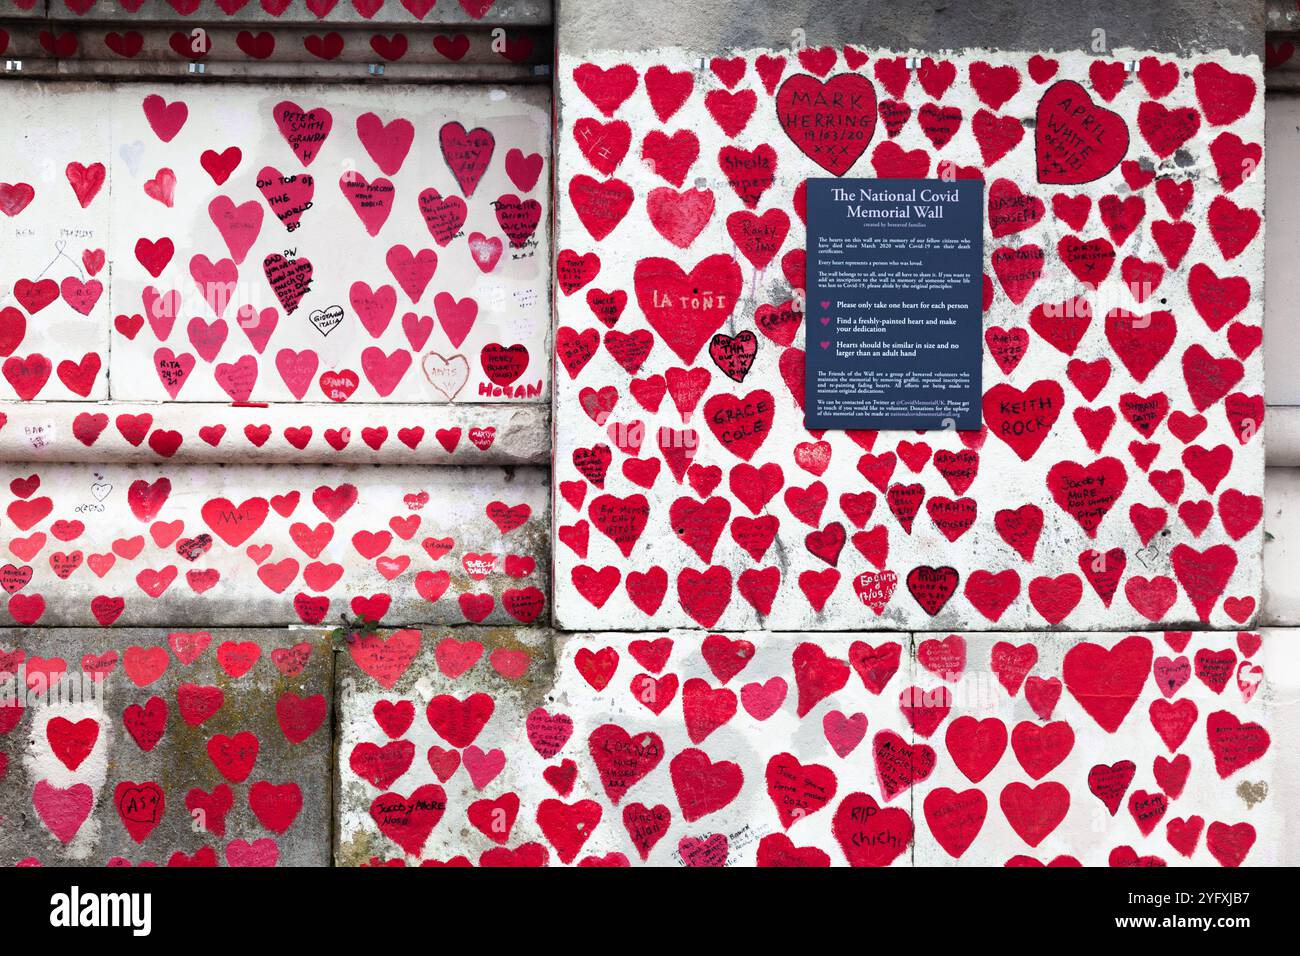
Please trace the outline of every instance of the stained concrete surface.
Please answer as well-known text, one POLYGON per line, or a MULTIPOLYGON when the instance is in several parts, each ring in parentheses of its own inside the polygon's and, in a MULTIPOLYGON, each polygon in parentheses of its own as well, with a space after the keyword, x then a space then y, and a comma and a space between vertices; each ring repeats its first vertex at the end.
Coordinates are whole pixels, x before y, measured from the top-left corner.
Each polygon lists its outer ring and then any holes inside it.
POLYGON ((28 689, 27 707, 0 706, 0 845, 1 864, 82 865, 206 862, 223 865, 326 865, 330 830, 331 707, 334 663, 331 637, 322 631, 197 629, 182 631, 126 629, 4 629, 0 634, 0 686, 10 695, 22 676, 28 689), (49 698, 39 694, 43 674, 64 672, 49 698))

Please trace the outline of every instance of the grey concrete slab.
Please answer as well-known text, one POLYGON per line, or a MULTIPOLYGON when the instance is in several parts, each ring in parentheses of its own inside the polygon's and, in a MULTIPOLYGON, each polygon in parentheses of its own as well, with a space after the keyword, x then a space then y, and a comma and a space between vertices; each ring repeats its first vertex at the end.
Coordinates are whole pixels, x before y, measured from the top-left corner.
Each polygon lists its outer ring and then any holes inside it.
MULTIPOLYGON (((1276 740, 1293 742, 1300 738, 1300 629, 1271 628, 1263 631, 1265 641, 1263 662, 1272 691, 1272 731, 1276 740)), ((1296 795, 1300 793, 1300 749, 1292 745, 1277 748, 1271 784, 1280 810, 1279 863, 1285 866, 1300 866, 1300 815, 1296 811, 1296 795)))
POLYGON ((1271 405, 1300 405, 1300 376, 1296 375, 1295 357, 1300 350, 1300 318, 1295 305, 1300 296, 1300 270, 1296 266, 1295 251, 1300 240, 1300 178, 1291 172, 1300 167, 1300 95, 1276 93, 1267 97, 1265 115, 1265 144, 1270 162, 1288 173, 1269 177, 1266 186, 1266 240, 1264 313, 1266 398, 1271 405))
POLYGON ((545 628, 466 628, 387 631, 342 645, 337 658, 337 808, 334 855, 336 865, 365 865, 393 859, 444 859, 486 851, 505 841, 490 841, 475 831, 466 815, 471 803, 513 787, 546 788, 525 728, 530 712, 554 706, 553 633, 545 628))
POLYGON ((1264 511, 1265 539, 1263 545, 1263 563, 1264 569, 1261 620, 1265 627, 1300 627, 1300 582, 1295 571, 1300 567, 1300 468, 1269 468, 1266 472, 1264 511))
POLYGON ((210 863, 224 865, 326 865, 330 828, 330 709, 333 692, 333 641, 326 632, 299 630, 232 630, 195 628, 180 632, 128 629, 7 629, 0 631, 0 755, 0 863, 53 865, 210 863))

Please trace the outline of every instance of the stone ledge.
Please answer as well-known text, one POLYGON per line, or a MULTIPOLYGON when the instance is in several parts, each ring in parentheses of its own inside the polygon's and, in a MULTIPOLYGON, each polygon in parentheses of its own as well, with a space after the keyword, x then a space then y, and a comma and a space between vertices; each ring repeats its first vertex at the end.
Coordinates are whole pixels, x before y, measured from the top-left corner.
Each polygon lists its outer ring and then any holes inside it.
POLYGON ((420 405, 280 404, 238 405, 198 403, 0 403, 0 462, 63 463, 282 464, 468 466, 550 464, 550 408, 545 405, 432 404, 420 405))
POLYGON ((1289 405, 1269 405, 1267 411, 1265 440, 1266 465, 1271 468, 1289 468, 1300 467, 1300 406, 1289 405))

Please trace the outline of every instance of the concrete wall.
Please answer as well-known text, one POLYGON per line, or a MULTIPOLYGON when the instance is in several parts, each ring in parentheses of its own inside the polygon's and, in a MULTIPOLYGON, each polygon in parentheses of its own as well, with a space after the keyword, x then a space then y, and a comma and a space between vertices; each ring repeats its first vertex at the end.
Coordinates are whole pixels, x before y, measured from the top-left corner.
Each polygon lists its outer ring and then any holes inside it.
MULTIPOLYGON (((1114 649, 1159 645, 1142 667, 1157 684, 1139 707, 1149 746, 1132 726, 1122 740, 1135 768, 1130 779, 1103 725, 1067 717, 1072 756, 1051 770, 1001 762, 986 780, 964 780, 957 755, 935 744, 934 768, 905 805, 917 834, 908 858, 923 864, 1064 857, 1123 866, 1156 857, 1176 862, 1193 831, 1208 861, 1237 862, 1225 841, 1280 860, 1280 808, 1265 764, 1239 786, 1216 774, 1170 781, 1164 759, 1209 767, 1196 739, 1210 736, 1209 699, 1227 699, 1180 675, 1217 666, 1233 670, 1237 703, 1259 705, 1254 637, 1198 629, 1249 623, 1259 611, 1264 440, 1235 433, 1183 369, 1205 350, 1240 363, 1257 425, 1264 406, 1262 350, 1245 344, 1262 325, 1263 235, 1240 252, 1212 238, 1227 201, 1263 212, 1261 10, 1251 3, 1183 10, 1175 5, 975 5, 957 15, 922 5, 798 4, 737 12, 733 5, 661 4, 629 11, 598 4, 560 4, 558 288, 556 409, 556 621, 572 629, 645 626, 652 641, 666 625, 802 631, 834 658, 842 640, 875 647, 898 633, 823 634, 869 628, 963 632, 967 662, 998 694, 962 701, 951 716, 1016 719, 993 675, 991 647, 1001 641, 1034 649, 1041 673, 1076 680, 1088 641, 1114 649), (986 232, 989 351, 1024 334, 1028 349, 985 361, 985 387, 1061 384, 1067 406, 1046 441, 1017 455, 999 436, 997 414, 980 437, 804 434, 799 423, 799 347, 816 347, 799 323, 801 220, 795 189, 807 175, 895 175, 907 153, 932 176, 949 162, 997 188, 1002 209, 1028 210, 1027 227, 986 232), (1072 234, 1117 248, 1114 282, 1129 274, 1127 308, 1170 311, 1169 353, 1151 369, 1123 359, 1126 343, 1094 322, 1076 339, 1032 311, 1081 291, 1067 261, 1072 234), (1050 88, 1066 78, 1129 131, 1128 148, 1074 185, 1039 181, 1050 88), (781 87, 797 74, 813 90, 850 82, 888 101, 867 148, 821 159, 785 131, 781 87), (1050 477, 1109 456, 1129 480, 1094 535, 1062 513, 1050 477), (927 499, 961 497, 935 463, 964 450, 979 461, 973 525, 948 539, 922 509, 910 526, 900 506, 917 484, 927 499), (739 273, 738 301, 721 310, 660 310, 645 257, 670 259, 692 292, 721 285, 715 254, 739 273), (1206 313, 1191 267, 1249 289, 1230 320, 1206 313), (1208 101, 1209 62, 1239 73, 1250 98, 1231 119, 1208 101), (1167 397, 1174 427, 1127 432, 1124 394, 1167 397), (941 610, 904 586, 913 569, 949 565, 957 583, 941 610), (1193 476, 1205 449, 1232 449, 1229 507, 1193 476), (754 333, 753 361, 729 381, 705 344, 754 333), (1197 518, 1206 508, 1232 523, 1231 502, 1250 499, 1251 529, 1234 542, 1197 518), (1032 557, 1014 554, 1015 509, 1042 513, 1046 525, 1032 557), (732 407, 771 417, 758 440, 729 442, 724 424, 732 407), (1218 597, 1198 592, 1215 574, 1186 573, 1193 554, 1234 564, 1218 597), (1043 269, 1027 293, 1014 251, 1028 243, 1045 252, 1043 269), (760 252, 741 228, 749 215, 766 215, 780 239, 760 252), (651 440, 661 426, 698 435, 677 457, 651 440), (1077 388, 1083 362, 1108 360, 1110 376, 1100 389, 1077 388), (565 288, 566 260, 599 262, 586 287, 565 288), (620 336, 646 336, 648 359, 620 363, 620 336), (1075 229, 1057 196, 1089 198, 1090 216, 1075 229), (1153 635, 1044 633, 1045 629, 1168 628, 1153 635), (1020 80, 1005 97, 987 91, 987 65, 1020 80), (944 133, 927 103, 960 111, 961 125, 950 139, 944 133), (1143 296, 1131 283, 1147 262, 1159 266, 1160 284, 1143 296), (1214 161, 1236 137, 1249 145, 1250 163, 1214 161), (1143 208, 1133 230, 1114 231, 1114 208, 1143 208), (646 422, 643 447, 619 447, 629 421, 646 422), (1013 825, 1022 798, 1048 835, 1013 825), (615 322, 597 307, 621 292, 629 302, 615 322), (1120 780, 1114 817, 1097 797, 1120 780), (1182 256, 1167 241, 1180 230, 1191 237, 1182 256), (1191 190, 1191 202, 1166 206, 1174 188, 1191 190), (628 149, 616 149, 623 122, 633 131, 628 149), (1177 117, 1189 125, 1167 143, 1177 117), (1107 558, 1087 567, 1093 546, 1107 558)), ((773 816, 760 784, 771 739, 797 742, 822 786, 839 771, 816 727, 770 735, 739 720, 700 748, 737 766, 746 821, 773 816)), ((706 819, 673 835, 740 845, 712 858, 752 864, 759 856, 730 818, 711 828, 706 819)), ((837 863, 849 859, 830 814, 794 843, 837 863)), ((1022 741, 1068 733, 1021 702, 1022 741)), ((872 731, 900 723, 897 708, 866 708, 854 700, 872 731)), ((696 696, 722 710, 724 674, 713 672, 696 696)), ((748 632, 757 664, 783 635, 748 632)), ((1270 640, 1270 669, 1292 659, 1283 634, 1270 640)), ((1292 719, 1288 693, 1261 705, 1292 719)), ((1133 339, 1165 356, 1146 326, 1133 339)), ((922 646, 932 635, 901 635, 900 644, 922 646)), ((679 809, 661 780, 665 808, 679 809)))
POLYGON ((8 509, 19 576, 7 600, 11 620, 23 625, 318 624, 361 608, 392 623, 531 622, 546 613, 548 496, 544 471, 516 464, 543 463, 549 375, 546 92, 540 88, 392 87, 382 118, 365 90, 299 86, 271 88, 6 84, 13 152, 27 158, 9 174, 31 195, 0 240, 12 281, 6 284, 4 385, 16 400, 4 439, 17 483, 8 509), (475 465, 466 469, 358 468, 352 464, 475 465), (80 110, 90 118, 65 136, 61 119, 80 110), (115 399, 105 411, 71 403, 81 397, 115 399), (260 464, 288 460, 308 467, 270 472, 260 464), (414 401, 443 407, 432 414, 410 410, 414 401))
POLYGON ((330 810, 331 712, 334 689, 334 644, 325 632, 205 629, 181 632, 131 629, 6 629, 0 637, 0 743, 8 770, 0 769, 0 863, 52 865, 323 865, 327 862, 330 810))
MULTIPOLYGON (((725 57, 699 47, 567 56, 561 43, 557 340, 556 456, 556 621, 574 629, 614 625, 847 629, 1250 626, 1259 604, 1264 399, 1258 334, 1262 315, 1262 82, 1258 57, 1181 58, 1128 49, 1096 54, 968 51, 924 61, 917 50, 730 50, 725 57), (802 427, 803 349, 826 345, 801 327, 803 264, 799 186, 810 175, 944 175, 982 176, 988 197, 983 431, 913 434, 813 432, 802 427), (799 83, 812 92, 857 89, 862 102, 890 101, 901 125, 879 121, 869 141, 824 151, 793 136, 799 83), (1051 123, 1066 94, 1108 130, 1109 154, 1096 149, 1079 175, 1041 174, 1052 161, 1051 123), (1240 98, 1223 111, 1209 89, 1222 68, 1240 98), (717 349, 743 339, 750 349, 738 371, 724 368, 717 349), (565 256, 598 264, 566 289, 565 256), (605 316, 592 304, 624 296, 623 313, 605 316), (1229 237, 1223 217, 1243 222, 1242 243, 1229 237)), ((806 121, 832 127, 844 110, 811 108, 806 121)))
POLYGON ((1257 3, 558 3, 555 149, 535 63, 547 58, 550 6, 528 0, 229 4, 32 0, 6 9, 7 56, 54 83, 5 83, 7 166, 0 194, 0 862, 335 865, 1270 865, 1297 862, 1291 833, 1299 771, 1286 743, 1300 734, 1292 470, 1300 462, 1284 364, 1253 338, 1266 319, 1270 342, 1289 336, 1285 159, 1272 164, 1264 267, 1265 132, 1272 155, 1297 139, 1284 103, 1264 127, 1263 7, 1257 3), (1035 394, 1059 385, 1049 437, 1032 449, 1002 438, 998 401, 980 434, 819 434, 803 429, 797 396, 803 333, 802 216, 796 190, 809 175, 889 176, 908 155, 929 173, 981 176, 993 198, 984 386, 1035 394), (846 162, 787 134, 789 82, 872 89, 875 132, 846 162), (1090 116, 1129 141, 1082 183, 1040 182, 1055 83, 1073 80, 1090 116), (1116 252, 1087 328, 1032 313, 1085 291, 1079 241, 1116 252), (1081 471, 1125 482, 1095 529, 1058 501, 1081 471), (266 260, 312 261, 312 285, 294 309, 274 290, 266 260), (692 309, 688 299, 739 278, 725 317, 692 309), (1110 305, 1171 315, 1106 333, 1110 305), (976 515, 967 530, 926 506, 969 498, 976 515), (67 670, 57 687, 87 687, 85 700, 48 700, 41 675, 67 670), (730 366, 710 355, 715 332, 743 344, 730 366), (314 152, 281 107, 328 133, 314 152), (207 52, 177 49, 173 36, 202 26, 207 52), (735 442, 732 412, 772 426, 735 442), (1165 399, 1155 428, 1143 431, 1137 406, 1165 399), (658 256, 672 265, 638 281, 639 263, 658 256), (311 48, 333 30, 342 46, 331 58, 311 48), (681 308, 659 306, 660 293, 687 294, 681 308), (234 282, 234 299, 218 300, 216 279, 234 282))

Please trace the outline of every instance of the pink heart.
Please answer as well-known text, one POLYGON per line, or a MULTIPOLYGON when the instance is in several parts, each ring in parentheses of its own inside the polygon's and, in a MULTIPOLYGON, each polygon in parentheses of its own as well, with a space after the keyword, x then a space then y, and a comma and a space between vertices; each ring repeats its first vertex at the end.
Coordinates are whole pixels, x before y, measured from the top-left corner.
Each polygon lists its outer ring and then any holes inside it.
POLYGON ((222 259, 213 264, 205 255, 200 254, 193 257, 190 262, 191 275, 201 290, 205 300, 219 318, 223 315, 235 292, 238 282, 238 270, 235 262, 229 259, 222 259))
POLYGON ((160 341, 164 341, 170 335, 181 304, 180 291, 172 290, 162 294, 154 286, 147 286, 143 292, 142 299, 146 317, 155 336, 160 341))
POLYGON ((155 369, 160 381, 170 398, 175 399, 191 373, 196 363, 195 357, 186 351, 177 356, 169 347, 161 347, 154 352, 155 369))
POLYGON ((161 168, 153 179, 146 181, 143 187, 145 194, 171 209, 172 206, 177 179, 175 174, 170 168, 161 168))
POLYGON ((304 165, 310 165, 319 153, 332 128, 332 114, 322 107, 306 111, 291 101, 282 101, 274 107, 273 116, 282 135, 294 153, 304 165))
POLYGON ((358 138, 376 164, 387 176, 395 175, 404 161, 413 141, 415 130, 412 122, 400 118, 385 124, 375 113, 369 112, 358 117, 356 124, 358 138))
POLYGON ((422 350, 432 332, 433 326, 433 320, 431 316, 418 316, 413 312, 404 313, 402 321, 402 327, 413 350, 418 351, 422 350))
POLYGON ((142 105, 147 120, 154 131, 163 142, 168 142, 177 135, 188 117, 188 109, 185 103, 180 101, 169 103, 160 95, 152 94, 145 97, 142 105))
POLYGON ((235 840, 226 846, 226 859, 230 866, 237 867, 274 867, 279 860, 279 851, 277 843, 272 838, 262 838, 249 843, 243 840, 235 840))
POLYGON ((868 720, 864 713, 858 713, 848 716, 837 710, 832 710, 823 717, 823 731, 832 748, 842 758, 852 752, 861 742, 867 731, 868 720))
POLYGON ((76 277, 70 276, 63 279, 60 285, 61 295, 71 308, 83 315, 88 315, 92 311, 104 288, 98 279, 92 279, 84 283, 76 277))
POLYGON ((349 294, 351 304, 362 325, 372 337, 378 339, 383 333, 391 320, 396 307, 396 293, 392 286, 385 285, 373 290, 367 283, 358 281, 352 284, 349 294))
POLYGON ((260 312, 250 305, 244 305, 238 310, 237 317, 239 326, 244 332, 257 353, 261 354, 264 350, 271 335, 278 324, 279 318, 278 312, 273 308, 262 309, 260 312))
POLYGON ((755 719, 761 721, 770 717, 781 707, 787 695, 788 686, 784 678, 774 677, 763 683, 755 682, 744 685, 741 690, 741 701, 746 711, 755 719))
POLYGON ((309 348, 299 352, 285 348, 277 352, 275 360, 276 368, 289 391, 299 400, 304 397, 315 375, 319 362, 317 353, 309 348))
POLYGON ((315 180, 308 174, 284 176, 276 167, 266 166, 258 173, 256 183, 271 210, 285 227, 288 232, 294 232, 300 225, 302 215, 311 207, 314 196, 315 180))
POLYGON ((391 247, 386 254, 386 264, 400 286, 414 304, 420 299, 437 268, 438 258, 435 251, 428 249, 423 249, 413 254, 406 245, 399 244, 391 247))
POLYGON ((201 358, 206 362, 212 362, 219 353, 227 337, 228 328, 225 322, 219 318, 210 323, 199 317, 195 317, 190 320, 187 329, 190 341, 201 358))
POLYGON ((506 761, 503 751, 495 748, 486 753, 473 744, 463 751, 463 763, 475 788, 481 790, 489 784, 504 768, 506 761))
POLYGON ((391 213, 394 196, 393 184, 388 179, 380 178, 369 181, 356 170, 349 170, 342 175, 339 182, 340 188, 366 229, 370 236, 376 236, 391 213))
POLYGON ((390 355, 385 355, 380 348, 371 346, 362 352, 361 363, 364 374, 381 397, 387 397, 395 388, 411 365, 411 354, 404 349, 397 349, 390 355))
POLYGON ((470 332, 477 318, 478 306, 475 299, 467 297, 458 302, 450 293, 440 292, 435 297, 434 306, 442 326, 454 348, 459 348, 470 332))
POLYGON ((216 369, 214 376, 217 382, 234 402, 247 402, 257 379, 258 368, 256 358, 251 355, 243 355, 236 362, 219 364, 216 369))
POLYGON ((507 174, 516 187, 523 192, 529 192, 536 184, 542 171, 544 159, 540 153, 534 153, 526 155, 518 148, 507 151, 505 166, 507 174))
POLYGON ((219 195, 210 202, 208 208, 210 218, 225 242, 235 262, 241 264, 260 232, 264 214, 262 206, 253 199, 238 206, 227 196, 219 195))
POLYGON ((490 238, 479 232, 472 232, 467 239, 473 260, 483 273, 490 273, 495 267, 502 254, 504 247, 503 241, 499 238, 490 238))
POLYGON ((41 780, 35 786, 32 799, 35 810, 49 831, 66 845, 76 836, 93 807, 94 794, 90 786, 81 782, 65 789, 54 787, 46 780, 41 780))

